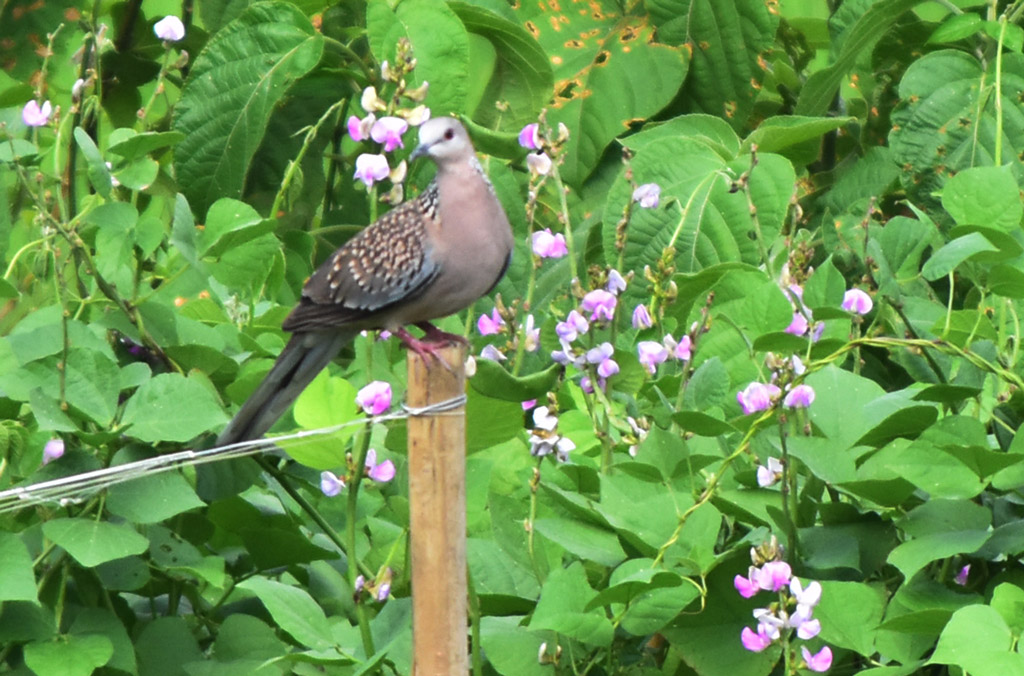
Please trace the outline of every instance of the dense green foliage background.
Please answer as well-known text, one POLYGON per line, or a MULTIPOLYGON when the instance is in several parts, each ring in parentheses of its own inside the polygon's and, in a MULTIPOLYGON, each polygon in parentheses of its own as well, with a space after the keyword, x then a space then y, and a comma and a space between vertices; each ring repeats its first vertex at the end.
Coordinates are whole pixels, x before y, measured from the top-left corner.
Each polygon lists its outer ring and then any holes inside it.
MULTIPOLYGON (((484 337, 473 327, 495 298, 440 324, 472 338, 475 361, 468 394, 470 631, 474 674, 766 675, 802 671, 801 646, 830 647, 836 674, 1024 674, 1019 638, 1024 630, 1024 452, 1020 313, 1023 298, 1024 2, 953 0, 537 0, 342 0, 54 2, 0 0, 0 490, 204 446, 261 379, 287 338, 278 328, 312 269, 397 196, 389 181, 368 191, 352 178, 356 156, 380 146, 346 136, 346 120, 366 114, 364 88, 373 85, 391 114, 418 103, 400 95, 428 82, 425 105, 465 121, 516 232, 517 254, 496 295, 503 331, 484 337), (786 559, 800 579, 821 581, 820 634, 807 643, 786 637, 758 653, 743 649, 739 636, 764 600, 740 598, 734 577, 747 575, 752 550, 786 559), (612 321, 596 321, 573 344, 580 352, 609 342, 619 370, 594 392, 598 364, 556 365, 557 326, 614 269, 627 278, 612 321), (808 408, 767 407, 745 416, 735 393, 772 377, 782 386, 810 385, 817 396, 808 408), (530 455, 533 419, 520 404, 535 398, 558 417, 557 432, 575 444, 568 463, 530 455), (690 339, 692 355, 645 368, 640 343, 690 339), (537 121, 552 171, 531 173, 517 134, 537 121), (531 234, 546 228, 566 236, 568 256, 542 259, 531 252, 531 234), (184 40, 163 42, 152 28, 166 14, 184 19, 184 40), (864 316, 839 307, 853 286, 869 293, 874 307, 864 316), (630 199, 638 184, 660 185, 660 205, 645 209, 630 199), (764 486, 755 473, 773 457, 782 461, 781 481, 764 486), (29 127, 22 114, 28 102, 52 104, 50 116, 29 127), (43 466, 44 446, 63 440, 64 456, 43 466), (649 329, 630 322, 639 303, 655 318, 649 329), (812 326, 788 333, 795 310, 812 326), (479 358, 488 344, 506 361, 479 358)), ((74 499, 33 505, 0 499, 0 672, 26 675, 411 673, 404 423, 395 419, 287 444, 288 456, 217 462, 143 477, 74 499), (370 446, 399 469, 391 482, 359 481, 370 446), (325 469, 348 478, 343 494, 328 498, 319 488, 325 469)), ((372 335, 358 338, 274 430, 282 432, 360 421, 355 391, 376 379, 403 393, 405 351, 372 335)), ((420 162, 394 181, 410 196, 426 185, 433 169, 420 162)), ((414 129, 391 157, 392 167, 414 147, 414 129)))

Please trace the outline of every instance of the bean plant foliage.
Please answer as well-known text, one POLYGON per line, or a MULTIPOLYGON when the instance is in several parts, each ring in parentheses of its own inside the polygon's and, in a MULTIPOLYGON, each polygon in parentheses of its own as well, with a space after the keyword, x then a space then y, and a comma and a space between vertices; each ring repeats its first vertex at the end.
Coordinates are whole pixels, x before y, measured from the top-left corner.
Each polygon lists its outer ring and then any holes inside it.
POLYGON ((515 259, 494 294, 439 326, 469 338, 467 419, 469 642, 475 676, 852 674, 1024 674, 1024 493, 1024 366, 1019 341, 1024 295, 1024 62, 1021 0, 628 0, 339 0, 34 2, 0 2, 0 492, 0 672, 46 675, 411 674, 412 652, 406 429, 400 407, 409 356, 393 337, 361 334, 305 392, 272 433, 311 432, 259 456, 180 466, 40 502, 19 498, 16 488, 206 447, 267 371, 288 337, 279 329, 310 272, 345 240, 431 180, 429 161, 407 162, 425 118, 453 114, 466 125, 516 234, 515 259))

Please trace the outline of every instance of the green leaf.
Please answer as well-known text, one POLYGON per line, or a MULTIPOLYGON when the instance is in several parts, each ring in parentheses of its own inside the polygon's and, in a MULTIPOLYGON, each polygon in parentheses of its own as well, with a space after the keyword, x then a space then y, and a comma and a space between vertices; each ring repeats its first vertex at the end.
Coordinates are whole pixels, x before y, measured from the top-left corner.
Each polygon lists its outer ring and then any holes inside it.
POLYGON ((974 232, 950 241, 931 256, 922 269, 921 273, 924 278, 930 281, 934 281, 947 275, 965 261, 978 254, 988 252, 997 252, 998 248, 980 233, 974 232))
POLYGON ((1020 190, 1009 166, 998 167, 970 167, 958 172, 947 181, 942 192, 942 205, 959 225, 982 225, 1006 231, 1013 231, 1019 228, 1024 209, 1021 204, 1020 190))
MULTIPOLYGON (((155 475, 144 476, 110 487, 107 499, 107 508, 113 513, 135 523, 157 523, 176 515, 204 505, 182 474, 175 472, 163 472, 155 475)), ((128 458, 119 457, 120 462, 128 461, 128 458)))
POLYGON ((538 532, 580 558, 598 563, 605 566, 615 566, 627 558, 614 532, 579 520, 554 517, 538 519, 533 523, 538 532))
POLYGON ((673 415, 673 419, 684 431, 703 436, 713 437, 738 431, 735 427, 725 421, 697 411, 681 411, 673 415))
POLYGON ((983 22, 980 16, 974 13, 952 14, 936 28, 928 39, 927 43, 936 44, 956 42, 973 35, 979 31, 983 22))
POLYGON ((588 605, 587 610, 615 603, 623 604, 631 602, 642 594, 653 590, 680 586, 683 582, 679 575, 659 568, 652 568, 653 559, 630 559, 617 567, 612 572, 608 587, 599 593, 588 605))
POLYGON ((185 136, 179 132, 147 132, 135 134, 133 134, 124 140, 113 144, 108 147, 108 152, 120 155, 124 160, 129 161, 145 157, 158 150, 162 150, 173 147, 184 140, 185 136))
POLYGON ((96 144, 86 131, 80 127, 76 127, 74 131, 75 141, 86 160, 87 166, 87 174, 90 182, 98 193, 105 198, 110 199, 112 187, 111 175, 96 144))
POLYGON ((272 1, 258 3, 247 8, 240 16, 214 35, 194 61, 174 113, 173 129, 185 136, 175 150, 175 171, 192 207, 203 214, 217 197, 241 197, 251 158, 259 146, 274 107, 286 97, 290 85, 313 69, 322 56, 324 40, 298 8, 288 3, 272 1))
POLYGON ((469 379, 469 383, 474 390, 489 397, 506 401, 521 402, 542 397, 554 389, 565 368, 558 364, 554 364, 544 370, 524 376, 513 376, 499 363, 491 360, 477 359, 477 372, 469 379))
POLYGON ((938 419, 938 410, 933 406, 907 406, 895 411, 867 432, 854 443, 859 446, 881 446, 898 437, 915 438, 938 419))
POLYGON ((830 307, 837 308, 841 306, 847 286, 842 275, 833 263, 833 257, 829 256, 825 261, 817 265, 813 273, 804 286, 803 302, 813 310, 822 307, 830 307))
POLYGON ((886 595, 883 587, 857 582, 822 581, 821 601, 814 611, 814 616, 820 620, 822 628, 821 637, 826 643, 855 651, 863 655, 874 654, 874 636, 877 625, 881 622, 886 606, 886 595))
POLYGON ((24 648, 24 659, 27 666, 38 676, 88 676, 108 662, 113 654, 113 645, 108 637, 97 634, 80 636, 72 635, 59 636, 56 641, 28 643, 24 648))
POLYGON ((888 558, 888 562, 898 568, 908 580, 929 562, 959 554, 972 552, 982 546, 989 537, 988 531, 964 530, 930 534, 902 543, 892 550, 888 558))
POLYGON ((260 599, 279 627, 302 645, 319 650, 325 650, 335 645, 329 624, 322 609, 307 592, 300 588, 287 585, 261 577, 253 577, 238 584, 238 587, 253 593, 260 599))
POLYGON ((542 587, 541 596, 529 625, 531 630, 544 629, 553 630, 591 646, 610 646, 613 636, 613 629, 610 621, 601 609, 585 610, 596 594, 587 581, 582 563, 574 562, 567 567, 554 570, 549 576, 542 587))
MULTIPOLYGON (((489 616, 481 617, 481 644, 487 655, 487 661, 501 676, 551 676, 551 666, 540 664, 538 660, 538 646, 544 641, 545 631, 532 632, 522 624, 525 618, 516 616, 501 617, 489 616)), ((553 651, 549 645, 548 651, 553 651)))
MULTIPOLYGON (((325 370, 318 374, 295 401, 294 416, 296 422, 305 429, 318 429, 351 423, 361 416, 356 400, 357 390, 347 380, 331 376, 325 370)), ((344 454, 345 444, 360 428, 355 425, 349 425, 328 435, 280 442, 280 446, 298 462, 318 470, 334 469, 344 465, 344 454)))
POLYGON ((105 562, 141 553, 148 548, 148 540, 129 526, 80 518, 58 518, 44 523, 42 527, 44 534, 57 545, 63 547, 77 562, 86 567, 93 567, 105 562))
POLYGON ((246 203, 228 198, 222 198, 213 203, 206 214, 206 220, 199 239, 199 251, 202 256, 219 257, 226 251, 273 230, 273 221, 265 221, 255 209, 246 203))
POLYGON ((841 49, 834 63, 827 68, 813 73, 801 90, 795 111, 797 115, 812 116, 821 116, 827 113, 843 79, 851 70, 861 55, 868 54, 902 14, 925 0, 886 0, 875 3, 861 15, 853 26, 847 29, 841 49))
POLYGON ((1011 651, 1015 639, 1006 623, 994 608, 983 605, 971 605, 956 611, 940 636, 929 663, 955 665, 975 676, 1021 676, 1024 672, 1024 655, 1011 651))
POLYGON ((151 442, 175 441, 186 442, 226 421, 226 417, 212 393, 196 378, 188 378, 176 373, 159 374, 142 384, 125 405, 122 423, 131 426, 127 431, 129 435, 142 441, 151 442))
POLYGON ((438 113, 448 114, 465 110, 468 84, 464 76, 469 70, 469 40, 467 29, 452 8, 441 0, 404 0, 395 6, 384 0, 372 0, 366 4, 366 19, 367 37, 374 56, 379 63, 385 60, 394 63, 396 46, 399 39, 405 37, 411 42, 418 65, 407 83, 412 88, 425 81, 431 82, 425 104, 438 113))
POLYGON ((765 76, 764 66, 758 59, 773 45, 779 24, 779 14, 757 0, 646 0, 645 4, 657 28, 660 39, 671 44, 686 44, 693 54, 690 74, 683 89, 683 104, 689 110, 726 118, 737 130, 745 127, 765 76))
POLYGON ((31 558, 27 548, 18 534, 0 532, 0 601, 25 601, 38 602, 37 593, 31 558))
POLYGON ((1002 582, 993 590, 991 605, 1009 626, 1014 635, 1019 636, 1024 630, 1024 589, 1014 584, 1002 582))
POLYGON ((786 116, 773 116, 763 121, 745 138, 741 147, 741 152, 749 152, 755 145, 759 153, 765 152, 778 153, 792 146, 814 139, 818 139, 827 133, 839 129, 855 120, 855 118, 786 116))
POLYGON ((553 87, 553 74, 549 59, 538 43, 521 25, 485 8, 453 0, 449 5, 472 36, 482 37, 492 45, 496 57, 491 77, 483 82, 470 84, 482 87, 479 105, 467 107, 474 121, 486 126, 517 132, 526 124, 535 121, 540 109, 549 101, 553 87), (498 100, 509 103, 506 112, 501 112, 494 104, 498 100))

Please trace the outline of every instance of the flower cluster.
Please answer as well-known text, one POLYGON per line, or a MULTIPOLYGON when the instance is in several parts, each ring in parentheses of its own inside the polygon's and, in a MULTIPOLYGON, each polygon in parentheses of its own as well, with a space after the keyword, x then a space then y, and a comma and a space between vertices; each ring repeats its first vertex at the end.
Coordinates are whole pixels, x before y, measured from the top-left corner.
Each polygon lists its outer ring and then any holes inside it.
POLYGON ((378 602, 382 603, 388 599, 390 595, 393 572, 390 567, 385 567, 383 571, 378 574, 376 578, 367 582, 365 576, 361 574, 355 579, 354 594, 354 600, 357 604, 365 597, 374 599, 378 602))
POLYGON ((529 438, 531 455, 535 457, 543 457, 553 454, 559 462, 569 462, 569 452, 577 448, 570 439, 557 433, 558 418, 552 414, 546 405, 533 410, 533 418, 534 428, 529 438))
POLYGON ((784 407, 792 409, 809 407, 815 399, 815 392, 811 386, 804 384, 792 385, 793 379, 804 374, 806 370, 801 360, 795 355, 787 359, 780 359, 768 352, 766 361, 773 368, 770 383, 752 382, 736 394, 744 415, 767 410, 776 404, 781 398, 784 407), (775 383, 782 383, 782 387, 775 383))
MULTIPOLYGON (((478 332, 483 336, 496 335, 506 331, 507 323, 501 313, 508 311, 501 305, 499 296, 497 305, 489 315, 484 314, 479 317, 477 323, 478 332)), ((540 329, 536 324, 534 316, 529 313, 522 325, 522 338, 525 351, 534 352, 539 348, 540 340, 540 329)), ((507 358, 500 348, 493 345, 486 345, 480 352, 480 358, 492 361, 505 361, 507 358)), ((513 339, 504 345, 504 349, 515 349, 520 339, 518 334, 513 331, 513 339)))
POLYGON ((680 361, 689 361, 692 357, 692 339, 689 334, 684 334, 677 342, 672 335, 665 335, 661 342, 653 341, 642 341, 637 344, 638 358, 640 362, 650 374, 654 375, 658 365, 665 362, 671 357, 680 361))
POLYGON ((532 123, 525 126, 520 132, 518 139, 519 145, 531 151, 527 156, 526 163, 533 177, 546 176, 551 172, 553 162, 548 152, 566 141, 569 135, 568 128, 560 122, 558 126, 558 134, 555 139, 550 140, 542 136, 539 123, 532 123))
MULTIPOLYGON (((367 452, 363 470, 364 475, 381 484, 389 482, 396 476, 396 468, 390 459, 378 463, 376 449, 370 448, 367 452)), ((320 489, 328 497, 336 497, 346 485, 345 478, 329 471, 323 471, 321 475, 320 489)))
POLYGON ((389 383, 382 381, 373 381, 359 390, 356 397, 356 402, 364 412, 368 415, 374 416, 379 415, 390 408, 392 401, 392 390, 389 383))
POLYGON ((534 254, 541 258, 561 258, 568 254, 567 244, 564 235, 560 233, 554 235, 549 228, 534 232, 531 236, 531 248, 534 254))
POLYGON ((346 125, 350 138, 357 143, 372 141, 382 146, 380 153, 362 153, 357 157, 354 179, 361 181, 369 190, 376 182, 389 178, 394 186, 385 199, 393 204, 402 200, 401 182, 405 179, 407 165, 403 159, 394 169, 389 164, 387 154, 405 146, 403 138, 411 126, 419 126, 430 118, 430 111, 422 102, 426 96, 430 84, 426 82, 414 89, 407 89, 406 76, 415 68, 416 60, 413 56, 411 46, 407 39, 401 39, 398 44, 396 65, 390 65, 386 60, 382 65, 381 72, 384 83, 393 83, 397 89, 390 101, 382 100, 374 86, 367 86, 363 91, 360 103, 366 114, 362 117, 353 115, 348 118, 346 125), (402 108, 398 105, 403 97, 415 104, 413 108, 402 108))
MULTIPOLYGON (((751 598, 763 591, 778 593, 779 600, 765 607, 755 609, 752 613, 758 624, 756 631, 746 626, 741 633, 741 643, 748 651, 761 652, 780 639, 784 631, 793 631, 798 639, 811 640, 821 632, 821 622, 813 616, 813 611, 821 599, 822 589, 820 582, 812 581, 805 588, 799 579, 793 576, 789 564, 780 560, 771 560, 749 568, 747 576, 735 575, 734 585, 738 593, 744 598, 751 598)), ((832 661, 832 650, 826 645, 818 653, 812 653, 802 645, 801 652, 806 668, 812 671, 823 672, 830 668, 832 661)), ((752 555, 756 563, 761 560, 755 549, 752 555)))

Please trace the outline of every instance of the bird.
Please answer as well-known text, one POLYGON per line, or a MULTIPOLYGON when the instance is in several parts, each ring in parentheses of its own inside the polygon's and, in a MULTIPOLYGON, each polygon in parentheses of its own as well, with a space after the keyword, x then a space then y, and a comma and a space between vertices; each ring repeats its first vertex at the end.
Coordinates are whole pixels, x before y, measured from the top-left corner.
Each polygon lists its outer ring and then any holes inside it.
POLYGON ((419 127, 419 142, 409 161, 426 156, 438 166, 433 182, 416 197, 394 207, 331 254, 306 281, 299 302, 281 326, 292 335, 267 375, 216 439, 218 447, 261 438, 321 370, 362 330, 387 330, 399 338, 414 354, 423 359, 438 358, 438 349, 454 342, 466 343, 463 337, 441 331, 430 321, 461 311, 492 291, 506 271, 512 256, 513 236, 508 217, 476 155, 465 127, 454 117, 431 118, 419 127), (416 339, 405 326, 414 325, 424 331, 423 339, 416 339))

